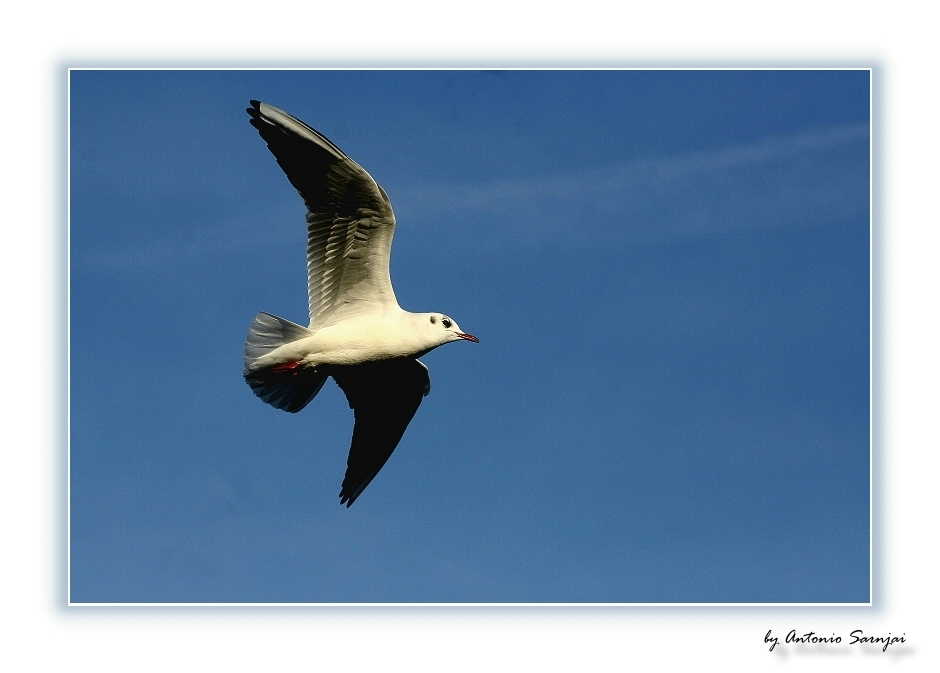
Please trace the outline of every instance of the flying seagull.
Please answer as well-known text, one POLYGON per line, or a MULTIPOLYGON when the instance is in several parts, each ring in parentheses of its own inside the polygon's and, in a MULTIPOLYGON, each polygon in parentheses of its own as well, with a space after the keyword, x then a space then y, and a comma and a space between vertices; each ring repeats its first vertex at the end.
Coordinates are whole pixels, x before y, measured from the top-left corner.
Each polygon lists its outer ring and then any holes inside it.
POLYGON ((365 170, 321 134, 294 117, 270 105, 253 100, 246 112, 307 207, 308 328, 262 311, 250 324, 244 356, 244 377, 254 394, 273 407, 292 413, 302 410, 316 395, 331 375, 354 410, 355 424, 339 501, 349 508, 386 463, 431 386, 427 367, 417 358, 446 343, 461 340, 478 342, 477 338, 462 331, 452 319, 442 313, 409 313, 399 307, 390 281, 389 255, 396 222, 387 193, 365 170))

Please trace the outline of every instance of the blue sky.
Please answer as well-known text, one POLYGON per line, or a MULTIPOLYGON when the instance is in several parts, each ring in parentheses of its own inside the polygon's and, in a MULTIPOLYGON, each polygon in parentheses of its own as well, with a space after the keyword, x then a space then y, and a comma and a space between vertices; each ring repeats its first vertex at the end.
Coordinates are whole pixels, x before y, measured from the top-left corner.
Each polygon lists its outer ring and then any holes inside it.
POLYGON ((867 71, 269 72, 74 71, 70 76, 71 302, 71 601, 426 602, 865 602, 869 600, 868 271, 869 76, 867 71), (255 399, 241 377, 242 346, 250 319, 262 309, 302 323, 306 318, 303 205, 243 112, 251 97, 279 106, 321 131, 369 171, 390 195, 399 223, 392 255, 392 281, 404 309, 445 311, 482 342, 446 346, 426 356, 433 386, 391 460, 350 510, 337 504, 353 420, 342 393, 331 382, 300 415, 280 413, 255 399))

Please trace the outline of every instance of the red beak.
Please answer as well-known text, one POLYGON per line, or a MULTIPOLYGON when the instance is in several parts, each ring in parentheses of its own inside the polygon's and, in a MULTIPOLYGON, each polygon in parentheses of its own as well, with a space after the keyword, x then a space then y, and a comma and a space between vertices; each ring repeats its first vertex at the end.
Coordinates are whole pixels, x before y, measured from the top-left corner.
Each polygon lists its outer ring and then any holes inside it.
POLYGON ((474 342, 479 344, 479 339, 471 334, 463 333, 456 333, 459 338, 474 342))

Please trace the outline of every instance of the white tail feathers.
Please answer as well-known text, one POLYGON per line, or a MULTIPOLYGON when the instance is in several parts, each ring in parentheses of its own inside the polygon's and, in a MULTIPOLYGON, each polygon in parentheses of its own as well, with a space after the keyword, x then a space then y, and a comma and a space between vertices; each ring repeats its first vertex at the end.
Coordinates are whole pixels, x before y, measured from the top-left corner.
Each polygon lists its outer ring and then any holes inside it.
POLYGON ((310 330, 294 323, 264 312, 256 315, 249 328, 244 355, 244 377, 254 393, 265 402, 279 409, 294 413, 305 407, 321 389, 328 375, 313 368, 304 368, 289 364, 250 370, 257 360, 282 345, 310 336, 310 330))
POLYGON ((306 337, 311 336, 312 332, 306 328, 285 319, 261 311, 256 315, 249 328, 244 354, 244 363, 246 374, 254 362, 278 347, 306 337))

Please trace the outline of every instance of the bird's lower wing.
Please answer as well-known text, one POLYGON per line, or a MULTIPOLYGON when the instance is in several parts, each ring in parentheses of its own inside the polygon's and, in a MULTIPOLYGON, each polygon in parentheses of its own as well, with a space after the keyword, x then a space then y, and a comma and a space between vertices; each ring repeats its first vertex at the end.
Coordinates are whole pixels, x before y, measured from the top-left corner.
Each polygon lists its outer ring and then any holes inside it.
POLYGON ((355 425, 347 465, 347 469, 340 494, 341 503, 349 507, 368 485, 385 464, 400 441, 407 427, 430 388, 428 369, 419 361, 408 357, 336 369, 331 372, 355 413, 355 425))

